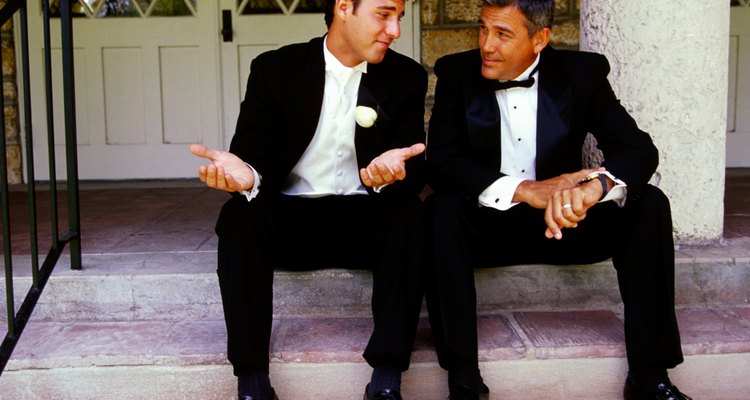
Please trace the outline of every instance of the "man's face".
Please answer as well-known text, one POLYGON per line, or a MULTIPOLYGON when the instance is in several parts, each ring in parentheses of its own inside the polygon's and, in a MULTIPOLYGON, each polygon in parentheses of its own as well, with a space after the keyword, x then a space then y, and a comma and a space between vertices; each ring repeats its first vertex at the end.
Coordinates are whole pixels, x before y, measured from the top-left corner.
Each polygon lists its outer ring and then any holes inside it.
POLYGON ((379 63, 384 57, 387 50, 392 42, 400 36, 400 19, 404 16, 405 0, 360 0, 355 12, 352 0, 341 0, 341 3, 349 3, 341 30, 342 38, 346 44, 346 54, 340 61, 346 65, 353 66, 365 61, 372 63, 379 63))
POLYGON ((499 80, 511 80, 516 78, 528 68, 534 61, 537 55, 548 44, 543 35, 549 35, 549 29, 545 28, 536 33, 531 38, 525 23, 525 18, 519 9, 515 6, 501 7, 484 5, 479 21, 479 47, 482 58, 482 74, 486 79, 499 80))

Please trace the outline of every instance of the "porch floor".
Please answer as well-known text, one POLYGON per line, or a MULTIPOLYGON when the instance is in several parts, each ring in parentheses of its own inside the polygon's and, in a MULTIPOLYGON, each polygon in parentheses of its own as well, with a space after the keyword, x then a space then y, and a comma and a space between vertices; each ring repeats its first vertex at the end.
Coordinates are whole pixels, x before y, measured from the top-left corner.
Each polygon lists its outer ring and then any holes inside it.
MULTIPOLYGON (((215 250, 217 243, 213 228, 221 206, 228 197, 225 193, 206 188, 197 180, 117 182, 81 182, 80 187, 80 199, 82 242, 82 250, 84 254, 215 250)), ((726 176, 724 207, 724 239, 750 237, 750 169, 728 169, 726 176)), ((27 198, 20 188, 11 189, 12 254, 29 254, 27 198)), ((49 248, 49 192, 43 188, 37 192, 39 202, 38 213, 39 249, 49 248)), ((64 191, 58 194, 58 202, 65 209, 66 200, 64 191)), ((64 209, 60 221, 62 231, 67 225, 67 215, 64 209)))

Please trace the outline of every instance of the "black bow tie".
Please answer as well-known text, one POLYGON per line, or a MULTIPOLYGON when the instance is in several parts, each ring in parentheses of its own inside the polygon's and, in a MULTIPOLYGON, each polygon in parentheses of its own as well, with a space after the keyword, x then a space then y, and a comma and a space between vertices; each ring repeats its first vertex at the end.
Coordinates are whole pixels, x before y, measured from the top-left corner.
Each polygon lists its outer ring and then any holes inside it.
POLYGON ((529 77, 528 79, 519 81, 512 80, 508 81, 493 81, 493 87, 495 91, 518 87, 529 88, 535 83, 534 77, 529 77))
POLYGON ((501 81, 492 81, 492 86, 495 91, 518 87, 529 88, 535 83, 535 79, 533 76, 537 71, 539 66, 537 65, 531 72, 526 80, 516 81, 517 80, 501 81))

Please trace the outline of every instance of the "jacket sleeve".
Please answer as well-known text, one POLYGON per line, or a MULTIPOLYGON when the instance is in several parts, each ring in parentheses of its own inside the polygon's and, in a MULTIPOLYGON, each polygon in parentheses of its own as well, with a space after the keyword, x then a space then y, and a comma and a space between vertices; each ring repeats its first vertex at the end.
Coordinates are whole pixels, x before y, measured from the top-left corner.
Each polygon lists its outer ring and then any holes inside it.
POLYGON ((276 134, 284 118, 280 111, 284 109, 281 105, 276 103, 274 94, 269 86, 270 80, 266 71, 266 63, 262 55, 252 61, 246 88, 246 94, 241 104, 235 132, 230 145, 230 152, 236 155, 255 168, 265 179, 270 172, 273 161, 271 155, 275 153, 274 149, 278 148, 280 135, 276 134))

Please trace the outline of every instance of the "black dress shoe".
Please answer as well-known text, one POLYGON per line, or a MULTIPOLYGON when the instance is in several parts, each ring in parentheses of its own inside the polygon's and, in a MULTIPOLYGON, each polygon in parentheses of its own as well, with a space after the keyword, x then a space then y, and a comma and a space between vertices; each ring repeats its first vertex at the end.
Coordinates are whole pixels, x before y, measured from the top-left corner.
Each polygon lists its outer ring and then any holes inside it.
POLYGON ((483 382, 478 390, 469 386, 459 386, 450 388, 448 400, 489 400, 490 394, 489 389, 483 382))
POLYGON ((692 398, 680 392, 676 386, 672 385, 669 380, 663 383, 659 383, 654 387, 648 388, 644 387, 640 387, 630 379, 627 378, 623 394, 625 400, 692 400, 692 398))
MULTIPOLYGON (((255 397, 244 395, 246 396, 241 395, 237 398, 240 400, 263 400, 260 398, 253 398, 255 397)), ((268 400, 279 400, 273 388, 271 388, 270 399, 268 400)))
POLYGON ((378 392, 373 396, 369 396, 369 384, 365 387, 365 391, 363 399, 366 400, 402 400, 399 390, 389 389, 385 389, 378 392))

